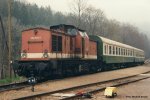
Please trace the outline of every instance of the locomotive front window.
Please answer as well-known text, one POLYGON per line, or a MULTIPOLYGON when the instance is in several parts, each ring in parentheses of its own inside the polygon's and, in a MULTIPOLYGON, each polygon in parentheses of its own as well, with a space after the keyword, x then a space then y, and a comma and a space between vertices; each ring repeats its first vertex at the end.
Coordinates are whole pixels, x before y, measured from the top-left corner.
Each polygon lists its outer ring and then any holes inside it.
POLYGON ((75 29, 67 29, 67 33, 69 33, 71 35, 76 35, 77 34, 77 30, 75 29))

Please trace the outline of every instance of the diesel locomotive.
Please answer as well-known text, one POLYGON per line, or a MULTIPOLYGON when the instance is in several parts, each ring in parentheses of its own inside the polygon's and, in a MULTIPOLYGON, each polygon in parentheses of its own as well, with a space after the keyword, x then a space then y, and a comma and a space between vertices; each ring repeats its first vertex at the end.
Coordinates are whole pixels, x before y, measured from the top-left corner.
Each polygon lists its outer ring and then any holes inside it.
POLYGON ((144 51, 142 50, 125 44, 108 39, 97 35, 87 35, 86 31, 80 29, 72 25, 68 25, 62 24, 60 25, 51 26, 50 29, 49 29, 38 27, 25 30, 22 31, 21 59, 20 57, 20 59, 14 62, 13 66, 14 70, 19 76, 23 76, 28 78, 32 76, 32 77, 41 78, 49 78, 58 75, 75 75, 81 73, 89 73, 114 69, 122 67, 126 67, 133 66, 144 63, 144 51))

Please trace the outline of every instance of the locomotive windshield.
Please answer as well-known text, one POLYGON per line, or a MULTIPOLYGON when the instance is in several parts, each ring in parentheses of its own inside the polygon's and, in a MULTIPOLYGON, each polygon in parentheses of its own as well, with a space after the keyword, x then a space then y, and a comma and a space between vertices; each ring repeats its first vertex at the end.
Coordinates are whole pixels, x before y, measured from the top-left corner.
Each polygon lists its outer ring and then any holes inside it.
POLYGON ((63 24, 59 25, 51 26, 50 29, 56 30, 60 30, 65 32, 66 33, 70 35, 77 35, 78 31, 76 27, 72 25, 68 25, 63 24))
POLYGON ((83 31, 79 31, 80 35, 83 37, 88 37, 87 33, 83 31))
POLYGON ((71 35, 76 35, 77 34, 77 30, 75 29, 69 28, 68 30, 67 28, 67 33, 71 35))

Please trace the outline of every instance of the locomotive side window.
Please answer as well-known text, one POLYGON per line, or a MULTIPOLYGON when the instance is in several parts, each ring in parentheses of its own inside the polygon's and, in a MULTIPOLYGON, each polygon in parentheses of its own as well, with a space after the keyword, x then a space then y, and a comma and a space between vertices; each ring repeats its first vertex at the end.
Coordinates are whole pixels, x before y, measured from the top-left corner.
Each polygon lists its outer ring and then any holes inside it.
POLYGON ((52 51, 57 51, 57 36, 53 35, 52 36, 52 51))
POLYGON ((57 47, 58 45, 58 50, 59 52, 62 51, 62 36, 58 36, 58 42, 57 47))
POLYGON ((52 51, 57 52, 55 51, 61 52, 62 50, 62 37, 60 36, 52 35, 52 51))
POLYGON ((73 38, 70 38, 70 49, 72 52, 73 48, 73 38))

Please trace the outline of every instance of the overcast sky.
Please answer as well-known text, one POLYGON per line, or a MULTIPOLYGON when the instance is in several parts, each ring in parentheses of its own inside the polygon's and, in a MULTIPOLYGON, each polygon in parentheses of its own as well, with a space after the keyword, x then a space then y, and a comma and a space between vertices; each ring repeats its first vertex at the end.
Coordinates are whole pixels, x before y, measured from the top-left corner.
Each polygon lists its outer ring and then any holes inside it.
MULTIPOLYGON (((88 0, 88 4, 93 6, 97 8, 99 8, 104 11, 105 15, 110 19, 115 19, 121 22, 126 22, 138 27, 140 30, 141 31, 147 33, 150 39, 150 0, 88 0)), ((56 11, 60 11, 66 13, 66 12, 70 12, 70 9, 69 4, 74 0, 25 0, 31 3, 35 3, 40 6, 49 6, 50 4, 51 9, 56 11)))

